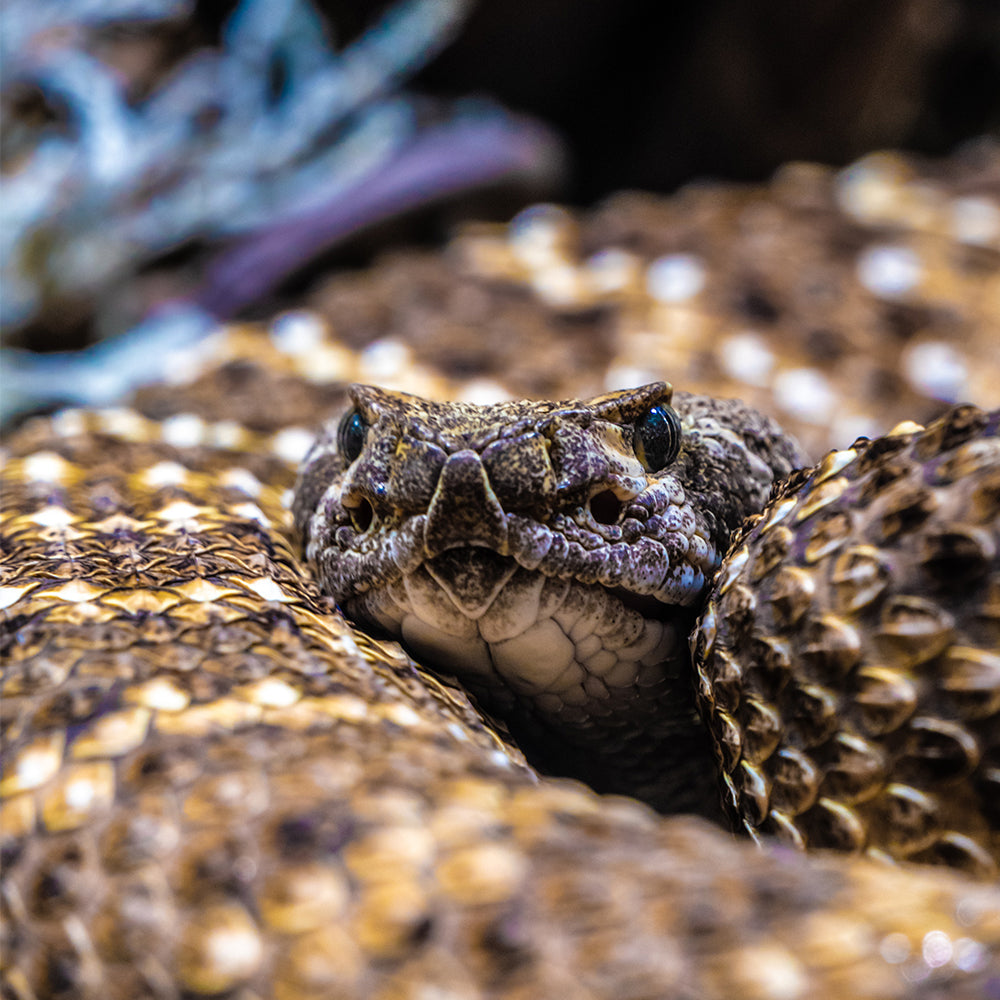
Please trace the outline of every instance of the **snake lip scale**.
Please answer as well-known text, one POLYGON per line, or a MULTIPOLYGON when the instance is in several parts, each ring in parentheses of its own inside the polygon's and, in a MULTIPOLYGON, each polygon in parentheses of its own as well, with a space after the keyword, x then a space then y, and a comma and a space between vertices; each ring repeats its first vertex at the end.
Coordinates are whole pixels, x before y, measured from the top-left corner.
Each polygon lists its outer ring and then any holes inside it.
POLYGON ((676 394, 663 382, 590 399, 557 403, 439 404, 369 386, 352 386, 348 413, 329 424, 304 462, 293 510, 322 585, 352 619, 403 642, 417 656, 462 680, 488 711, 503 718, 532 762, 545 771, 581 778, 600 790, 637 795, 661 810, 718 814, 711 782, 712 755, 694 707, 687 641, 699 605, 737 523, 763 505, 773 484, 802 460, 795 444, 765 417, 740 404, 676 394))

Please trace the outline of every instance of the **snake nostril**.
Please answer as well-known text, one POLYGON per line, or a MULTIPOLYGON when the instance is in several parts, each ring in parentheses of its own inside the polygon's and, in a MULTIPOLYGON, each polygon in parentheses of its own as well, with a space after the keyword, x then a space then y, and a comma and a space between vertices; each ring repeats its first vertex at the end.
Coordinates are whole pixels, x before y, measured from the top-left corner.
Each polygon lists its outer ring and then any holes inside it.
POLYGON ((589 504, 591 513, 597 523, 608 525, 617 523, 621 514, 623 505, 611 490, 603 490, 592 497, 589 504))
POLYGON ((362 499, 357 507, 350 508, 349 513, 352 524, 357 532, 362 533, 368 530, 374 519, 374 511, 372 506, 368 500, 362 499))

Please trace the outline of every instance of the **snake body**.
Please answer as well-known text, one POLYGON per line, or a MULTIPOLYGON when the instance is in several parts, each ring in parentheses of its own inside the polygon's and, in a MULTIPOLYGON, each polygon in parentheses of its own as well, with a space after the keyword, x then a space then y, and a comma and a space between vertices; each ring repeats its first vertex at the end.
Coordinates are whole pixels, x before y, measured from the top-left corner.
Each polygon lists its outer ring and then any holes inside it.
POLYGON ((1000 558, 1000 413, 960 406, 922 431, 905 423, 888 436, 830 454, 800 482, 790 481, 734 548, 699 627, 695 649, 702 713, 715 733, 728 801, 737 824, 753 835, 763 831, 797 845, 824 846, 882 856, 948 864, 995 881, 1000 857, 1000 611, 995 580, 1000 558))
MULTIPOLYGON (((209 346, 203 375, 138 395, 135 410, 71 411, 29 422, 8 441, 4 478, 2 839, 3 987, 9 997, 632 997, 991 996, 1000 981, 1000 892, 996 889, 997 617, 996 418, 971 409, 840 452, 810 472, 797 473, 729 553, 698 634, 696 697, 715 737, 726 805, 763 848, 688 816, 661 817, 632 799, 599 796, 577 782, 539 777, 457 688, 422 671, 396 647, 348 626, 299 559, 290 499, 309 426, 351 409, 340 380, 372 375, 333 337, 291 349, 289 329, 229 331, 209 346), (849 847, 855 854, 807 854, 773 843, 773 834, 797 844, 849 847), (987 880, 939 867, 886 864, 889 855, 957 864, 987 880), (911 806, 909 827, 884 824, 886 802, 911 806)), ((541 412, 600 435, 600 489, 579 488, 569 515, 615 482, 622 501, 649 473, 624 428, 637 426, 628 395, 567 408, 506 404, 530 439, 541 412)), ((327 487, 300 485, 298 510, 336 506, 343 469, 327 448, 327 487)), ((486 455, 464 439, 452 442, 440 425, 409 434, 409 448, 486 455)), ((720 554, 735 523, 716 535, 703 524, 691 532, 720 554)), ((446 555, 460 506, 437 518, 446 555)), ((393 444, 386 468, 407 460, 398 435, 378 434, 393 444)), ((426 371, 407 361, 407 382, 427 393, 426 371)), ((412 402, 414 419, 443 410, 412 402)), ((472 483, 466 456, 452 478, 472 483)), ((480 478, 482 510, 492 505, 480 478)))

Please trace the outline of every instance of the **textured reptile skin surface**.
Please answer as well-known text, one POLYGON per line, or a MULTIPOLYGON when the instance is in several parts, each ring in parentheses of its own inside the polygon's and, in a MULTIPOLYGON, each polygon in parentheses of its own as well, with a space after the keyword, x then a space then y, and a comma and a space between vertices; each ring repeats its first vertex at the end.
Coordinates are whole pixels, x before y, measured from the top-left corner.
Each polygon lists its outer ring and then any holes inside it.
POLYGON ((699 629, 696 651, 702 711, 716 735, 728 801, 738 825, 794 843, 948 864, 995 880, 1000 854, 1000 594, 998 587, 1000 532, 1000 414, 963 406, 923 430, 905 424, 889 437, 830 454, 812 473, 789 485, 735 546, 699 629))
MULTIPOLYGON (((879 342, 878 370, 904 371, 887 330, 913 345, 969 339, 968 394, 988 406, 997 359, 981 347, 995 327, 998 250, 942 235, 948 199, 989 198, 961 163, 934 176, 870 186, 848 219, 829 206, 819 175, 790 174, 768 191, 733 196, 709 217, 697 195, 661 203, 626 199, 585 222, 577 249, 568 215, 523 218, 508 236, 472 231, 443 256, 381 267, 337 290, 337 329, 297 316, 264 330, 229 328, 190 356, 163 358, 169 383, 139 392, 132 410, 66 413, 30 422, 6 442, 2 544, 2 972, 5 997, 510 997, 991 997, 1000 984, 1000 898, 995 875, 996 673, 995 419, 967 411, 921 436, 905 429, 866 450, 844 452, 788 486, 805 492, 778 498, 722 571, 715 602, 757 602, 742 639, 808 651, 816 636, 791 632, 791 620, 829 617, 822 655, 795 657, 806 673, 779 689, 719 627, 698 690, 720 739, 728 801, 764 849, 689 817, 661 817, 631 800, 598 796, 572 781, 538 778, 459 690, 429 676, 392 644, 370 639, 335 613, 300 560, 289 507, 298 464, 320 423, 347 409, 344 382, 375 381, 438 398, 477 392, 456 366, 436 375, 431 358, 480 341, 451 325, 492 310, 512 336, 481 339, 495 359, 512 353, 510 385, 559 383, 583 398, 607 388, 609 358, 691 387, 699 370, 718 392, 728 355, 701 355, 690 339, 747 322, 729 303, 754 245, 768 249, 755 273, 782 308, 754 344, 798 344, 774 359, 774 384, 726 384, 763 407, 815 342, 816 301, 795 283, 822 272, 843 280, 844 302, 826 319, 855 338, 857 366, 879 342), (866 840, 870 854, 805 854, 767 839, 822 842, 824 833, 872 831, 887 787, 912 807, 899 852, 866 840), (883 300, 852 277, 863 242, 914 249, 925 267, 915 288, 883 300), (734 252, 707 264, 707 290, 679 303, 675 284, 642 286, 658 255, 690 252, 684 232, 734 252), (864 564, 836 567, 844 553, 868 545, 890 554, 891 584, 868 605, 836 600, 865 586, 864 564), (843 720, 848 740, 823 725, 834 666, 869 683, 843 720), (926 567, 975 585, 963 619, 950 587, 927 589, 926 567), (624 252, 624 283, 612 287, 592 256, 602 246, 624 252), (356 352, 389 313, 412 334, 356 352), (888 853, 972 868, 986 879, 929 865, 885 865, 888 853), (829 553, 808 546, 828 504, 829 553), (920 216, 908 209, 932 188, 945 199, 920 216), (788 542, 787 564, 756 555, 788 542), (748 696, 734 695, 733 673, 748 675, 748 696)), ((836 386, 871 418, 927 417, 928 395, 872 393, 851 357, 836 386)), ((834 432, 811 411, 797 420, 815 455, 834 432)))
MULTIPOLYGON (((829 996, 982 995, 1000 972, 1000 892, 941 870, 893 869, 860 859, 812 858, 785 850, 761 852, 691 819, 658 820, 638 803, 598 797, 577 785, 539 781, 479 723, 464 697, 430 681, 399 654, 365 641, 329 612, 289 547, 281 490, 292 482, 291 466, 234 448, 164 443, 160 425, 120 411, 32 424, 11 445, 5 498, 4 845, 4 978, 10 996, 417 996, 431 987, 453 996, 829 996)), ((227 430, 207 423, 199 430, 205 442, 227 430)))

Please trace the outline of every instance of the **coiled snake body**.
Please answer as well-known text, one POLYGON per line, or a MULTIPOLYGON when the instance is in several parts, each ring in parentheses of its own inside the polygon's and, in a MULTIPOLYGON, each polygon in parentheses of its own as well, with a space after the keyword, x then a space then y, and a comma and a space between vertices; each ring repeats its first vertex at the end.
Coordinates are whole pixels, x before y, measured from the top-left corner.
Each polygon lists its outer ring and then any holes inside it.
MULTIPOLYGON (((811 472, 799 473, 734 544, 695 633, 697 674, 677 715, 686 631, 730 534, 799 458, 768 421, 739 406, 669 395, 662 384, 579 403, 446 408, 360 388, 349 402, 334 381, 296 376, 264 331, 234 332, 201 381, 137 399, 140 411, 68 412, 29 423, 9 442, 4 482, 3 893, 3 987, 9 997, 626 997, 989 996, 1000 983, 1000 893, 996 890, 998 754, 998 417, 972 408, 833 454, 811 472), (632 799, 599 796, 576 782, 537 776, 451 682, 430 677, 395 647, 349 627, 298 560, 291 520, 299 406, 314 421, 346 411, 338 448, 320 443, 309 458, 294 505, 311 556, 339 602, 455 672, 471 666, 477 693, 494 713, 514 706, 509 726, 546 769, 580 774, 600 786, 645 796, 659 807, 713 811, 690 755, 718 760, 725 808, 762 848, 689 816, 662 817, 632 799), (712 751, 692 733, 694 700, 714 737, 712 751), (773 841, 852 849, 852 855, 793 851, 773 841), (239 412, 240 396, 254 405, 257 423, 215 417, 239 412), (440 595, 474 614, 442 620, 440 595), (591 632, 562 619, 587 604, 591 632), (941 862, 967 870, 888 864, 891 859, 941 862), (538 671, 501 677, 497 664, 538 671)), ((312 343, 307 364, 322 369, 339 347, 312 343)))

